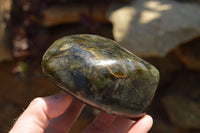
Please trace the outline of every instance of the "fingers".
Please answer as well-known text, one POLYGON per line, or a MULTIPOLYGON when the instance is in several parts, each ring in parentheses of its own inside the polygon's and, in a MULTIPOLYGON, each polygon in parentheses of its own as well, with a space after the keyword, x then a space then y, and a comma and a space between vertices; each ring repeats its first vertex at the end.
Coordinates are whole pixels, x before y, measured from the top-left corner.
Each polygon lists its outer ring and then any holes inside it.
POLYGON ((106 131, 114 120, 115 120, 116 116, 103 112, 100 112, 99 114, 95 119, 82 133, 102 133, 106 131))
MULTIPOLYGON (((74 99, 72 102, 73 97, 69 95, 64 92, 59 93, 59 94, 52 96, 41 98, 37 98, 32 101, 28 107, 24 112, 19 118, 11 130, 10 133, 21 132, 19 133, 35 132, 40 133, 44 132, 44 131, 49 133, 54 132, 67 132, 69 131, 81 112, 85 105, 79 101, 74 99)), ((100 133, 104 132, 111 133, 115 132, 116 133, 147 133, 150 129, 152 127, 153 121, 152 117, 148 115, 146 115, 142 118, 136 122, 127 119, 114 116, 115 115, 108 114, 104 112, 100 112, 98 116, 95 119, 83 132, 84 133, 100 133)))
POLYGON ((45 131, 45 132, 50 133, 68 132, 69 132, 74 123, 80 114, 85 105, 86 104, 84 104, 78 100, 74 99, 72 103, 69 107, 63 114, 56 118, 51 120, 49 124, 49 125, 45 131))
POLYGON ((72 96, 69 95, 63 92, 60 93, 56 95, 43 98, 37 98, 32 101, 29 105, 28 107, 19 118, 16 122, 14 126, 11 130, 10 133, 21 132, 19 133, 35 132, 39 132, 37 133, 43 132, 49 123, 49 120, 58 116, 62 114, 68 107, 71 104, 72 100, 72 96))
POLYGON ((126 133, 127 131, 132 125, 135 121, 128 119, 120 117, 117 117, 113 122, 109 128, 108 129, 107 131, 106 129, 106 133, 126 133))
POLYGON ((132 120, 115 116, 110 114, 108 114, 104 112, 100 112, 100 113, 95 119, 82 133, 118 133, 146 133, 151 129, 153 122, 152 116, 146 115, 142 118, 136 122, 132 120))
POLYGON ((144 117, 139 120, 134 124, 133 125, 129 130, 128 133, 147 133, 151 128, 153 124, 153 120, 151 116, 147 115, 144 116, 144 117))

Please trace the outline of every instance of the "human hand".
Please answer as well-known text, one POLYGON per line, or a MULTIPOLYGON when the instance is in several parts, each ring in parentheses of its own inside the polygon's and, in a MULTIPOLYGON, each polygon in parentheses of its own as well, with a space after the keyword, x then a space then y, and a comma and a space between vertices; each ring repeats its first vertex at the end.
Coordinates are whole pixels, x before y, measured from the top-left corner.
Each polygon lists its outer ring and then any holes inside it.
MULTIPOLYGON (((81 112, 85 105, 81 102, 75 99, 71 96, 64 92, 57 93, 59 94, 51 96, 41 98, 37 98, 32 101, 27 108, 18 119, 12 128, 9 133, 44 133, 42 132, 49 133, 65 133, 69 132, 71 128, 81 112)), ((115 116, 104 112, 100 112, 99 114, 91 124, 82 131, 82 133, 105 133, 103 132, 110 133, 147 133, 151 129, 153 122, 152 116, 146 115, 142 118, 136 122, 131 120, 115 116)))

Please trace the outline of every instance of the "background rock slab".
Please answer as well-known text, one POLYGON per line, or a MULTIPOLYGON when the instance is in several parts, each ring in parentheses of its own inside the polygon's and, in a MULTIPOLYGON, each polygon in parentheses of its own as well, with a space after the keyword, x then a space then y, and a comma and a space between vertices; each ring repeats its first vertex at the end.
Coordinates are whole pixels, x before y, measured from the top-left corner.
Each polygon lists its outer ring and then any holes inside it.
POLYGON ((108 18, 113 24, 113 32, 115 40, 122 44, 126 48, 135 53, 142 56, 155 56, 162 57, 166 55, 170 51, 178 45, 184 42, 186 42, 200 35, 200 16, 200 5, 192 3, 183 3, 171 0, 134 0, 127 5, 119 4, 113 4, 110 8, 108 12, 108 18))

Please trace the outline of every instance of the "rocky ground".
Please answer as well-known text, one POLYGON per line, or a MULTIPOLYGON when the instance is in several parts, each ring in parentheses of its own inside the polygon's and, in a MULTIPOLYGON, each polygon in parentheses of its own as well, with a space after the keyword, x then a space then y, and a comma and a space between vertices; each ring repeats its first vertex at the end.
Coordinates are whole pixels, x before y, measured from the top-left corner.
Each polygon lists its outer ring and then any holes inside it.
MULTIPOLYGON (((160 73, 160 83, 152 105, 148 112, 154 117, 154 124, 151 133, 200 133, 200 81, 200 28, 199 19, 200 13, 199 11, 200 7, 196 0, 191 1, 187 0, 181 0, 177 1, 169 0, 163 0, 159 2, 156 0, 150 0, 146 3, 141 0, 135 0, 127 5, 123 6, 129 0, 123 0, 123 4, 119 4, 113 9, 114 5, 110 7, 107 17, 112 23, 107 20, 105 15, 102 15, 103 10, 102 6, 97 6, 102 10, 95 10, 94 19, 85 10, 86 6, 80 10, 74 10, 73 14, 82 14, 78 16, 67 13, 70 11, 59 7, 68 1, 59 0, 57 4, 51 8, 41 5, 46 8, 40 12, 47 16, 40 24, 36 23, 35 12, 37 8, 31 7, 31 11, 25 12, 26 19, 21 20, 24 25, 28 28, 14 26, 15 31, 11 30, 16 37, 8 36, 8 41, 1 41, 2 36, 0 36, 0 100, 0 132, 7 132, 21 112, 25 109, 30 101, 34 98, 40 96, 45 96, 53 94, 60 90, 42 75, 40 65, 41 56, 46 49, 52 42, 60 37, 71 34, 86 33, 98 34, 119 41, 122 45, 151 63, 159 69, 160 73), (61 15, 72 15, 68 20, 61 15), (127 17, 124 20, 119 18, 120 14, 127 17), (52 14, 55 12, 63 12, 57 16, 52 14), (12 47, 8 47, 7 43, 1 42, 11 42, 12 47), (50 21, 55 17, 59 17, 57 21, 50 21), (150 16, 144 20, 145 15, 150 16), (27 49, 21 46, 28 46, 27 49), (124 13, 129 15, 123 15, 124 13)), ((86 107, 71 132, 76 133, 87 125, 95 117, 91 107, 86 107)), ((7 35, 3 21, 9 18, 8 12, 4 12, 5 18, 0 15, 0 33, 7 35)), ((10 10, 7 3, 4 9, 0 6, 0 13, 5 10, 10 10)), ((27 8, 29 4, 23 3, 27 8)), ((14 15, 20 16, 18 13, 14 15)), ((16 20, 21 19, 16 17, 16 20)), ((74 8, 77 9, 76 5, 74 8)))

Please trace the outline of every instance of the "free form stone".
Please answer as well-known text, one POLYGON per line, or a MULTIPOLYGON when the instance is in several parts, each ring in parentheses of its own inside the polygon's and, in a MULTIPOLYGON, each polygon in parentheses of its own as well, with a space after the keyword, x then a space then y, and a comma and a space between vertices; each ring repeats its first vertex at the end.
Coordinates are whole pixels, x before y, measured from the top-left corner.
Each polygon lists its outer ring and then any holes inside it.
POLYGON ((82 101, 88 104, 105 111, 114 114, 134 119, 136 119, 144 115, 152 100, 158 84, 159 78, 159 73, 156 68, 145 61, 141 59, 122 47, 117 43, 109 39, 95 35, 82 34, 78 35, 67 36, 62 38, 54 42, 46 52, 43 57, 42 66, 43 73, 52 81, 58 86, 82 101))

